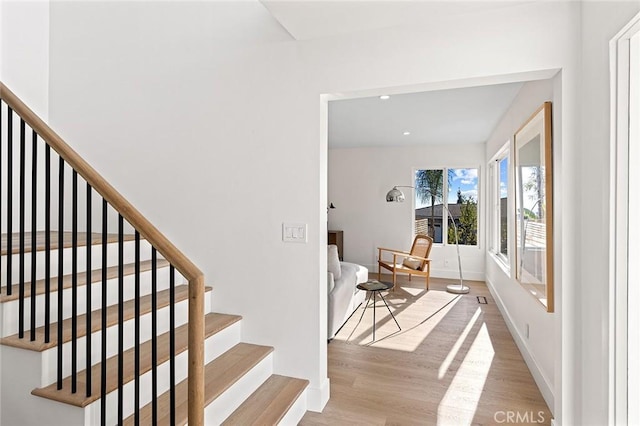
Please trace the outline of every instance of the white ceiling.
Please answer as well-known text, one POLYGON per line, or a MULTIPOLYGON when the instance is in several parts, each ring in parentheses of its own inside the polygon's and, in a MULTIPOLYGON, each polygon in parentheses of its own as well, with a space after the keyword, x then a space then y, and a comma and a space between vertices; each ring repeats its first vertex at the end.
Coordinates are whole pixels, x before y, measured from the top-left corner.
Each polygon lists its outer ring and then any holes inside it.
MULTIPOLYGON (((478 143, 485 142, 521 87, 521 82, 497 85, 396 95, 383 102, 377 97, 330 101, 329 106, 329 147, 391 146, 421 144, 478 143), (407 137, 402 134, 406 131, 412 132, 407 137)), ((273 17, 297 40, 306 40, 343 34, 401 26, 424 25, 447 16, 475 13, 492 9, 515 6, 540 0, 423 0, 417 1, 395 0, 353 0, 347 1, 325 0, 260 0, 273 17)))
POLYGON ((482 143, 486 141, 516 96, 523 83, 511 83, 494 85, 393 95, 385 101, 377 97, 329 101, 329 148, 345 147, 400 146, 431 144, 453 144, 482 143), (403 135, 408 131, 411 135, 403 135))
POLYGON ((469 1, 433 0, 410 1, 402 0, 389 1, 373 0, 353 0, 347 1, 325 0, 260 0, 276 20, 297 40, 305 40, 355 32, 373 30, 398 26, 407 26, 425 24, 446 16, 470 13, 528 3, 537 0, 473 0, 469 1))

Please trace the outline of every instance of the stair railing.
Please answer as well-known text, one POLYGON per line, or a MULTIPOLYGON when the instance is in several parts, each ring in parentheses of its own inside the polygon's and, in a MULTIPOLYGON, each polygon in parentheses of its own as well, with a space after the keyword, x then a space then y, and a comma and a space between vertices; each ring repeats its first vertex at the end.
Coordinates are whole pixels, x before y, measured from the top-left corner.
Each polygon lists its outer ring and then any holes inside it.
MULTIPOLYGON (((144 238, 151 246, 152 262, 152 338, 155 339, 156 321, 156 268, 158 253, 169 263, 171 376, 170 380, 172 424, 175 419, 175 369, 173 348, 175 344, 174 329, 175 269, 188 281, 188 425, 204 425, 204 277, 202 272, 134 207, 12 92, 0 81, 0 138, 4 135, 7 142, 6 159, 0 158, 0 188, 3 188, 2 177, 6 176, 7 195, 0 194, 0 212, 5 201, 7 242, 6 285, 0 292, 12 293, 13 216, 14 178, 14 122, 19 120, 19 233, 18 246, 19 268, 19 338, 25 338, 25 264, 27 219, 25 210, 27 162, 27 125, 31 130, 31 283, 29 340, 36 341, 36 225, 36 208, 38 201, 38 140, 44 141, 45 185, 44 191, 45 299, 45 313, 44 342, 50 342, 52 331, 50 327, 51 305, 51 260, 50 251, 52 247, 51 212, 51 149, 59 155, 58 198, 58 329, 58 389, 62 389, 63 363, 62 339, 63 281, 63 266, 65 198, 65 166, 72 169, 72 213, 71 249, 72 263, 72 348, 71 353, 72 393, 76 393, 78 313, 78 195, 78 176, 86 181, 86 256, 87 342, 86 395, 91 397, 91 303, 92 297, 90 276, 92 261, 91 255, 92 231, 92 192, 102 196, 102 277, 102 370, 101 375, 102 423, 105 423, 106 344, 107 220, 108 205, 118 213, 118 316, 119 320, 118 403, 118 424, 123 422, 122 382, 123 362, 123 244, 124 220, 135 229, 135 342, 136 358, 135 417, 138 424, 140 336, 140 238, 144 238), (3 111, 6 111, 7 121, 2 121, 3 111)), ((154 363, 153 378, 153 424, 157 415, 157 380, 154 363)), ((154 341, 152 358, 157 350, 154 341)))

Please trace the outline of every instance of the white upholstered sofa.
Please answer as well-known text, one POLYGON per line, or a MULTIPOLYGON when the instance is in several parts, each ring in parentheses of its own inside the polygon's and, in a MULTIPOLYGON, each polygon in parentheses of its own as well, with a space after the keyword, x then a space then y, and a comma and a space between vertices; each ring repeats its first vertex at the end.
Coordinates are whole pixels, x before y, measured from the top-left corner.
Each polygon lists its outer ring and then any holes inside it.
POLYGON ((368 279, 368 270, 366 267, 352 263, 339 261, 337 246, 333 245, 329 245, 327 262, 328 266, 328 339, 332 339, 338 331, 352 314, 360 305, 364 300, 366 292, 356 288, 357 283, 365 283, 368 279))

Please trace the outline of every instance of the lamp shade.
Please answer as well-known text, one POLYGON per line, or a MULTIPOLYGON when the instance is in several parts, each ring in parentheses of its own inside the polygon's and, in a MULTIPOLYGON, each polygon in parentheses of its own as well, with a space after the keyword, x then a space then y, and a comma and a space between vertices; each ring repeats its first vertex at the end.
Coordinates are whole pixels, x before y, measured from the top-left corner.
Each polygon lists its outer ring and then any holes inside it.
POLYGON ((386 201, 389 202, 404 202, 405 198, 403 192, 398 189, 394 185, 393 189, 388 192, 386 196, 386 201))

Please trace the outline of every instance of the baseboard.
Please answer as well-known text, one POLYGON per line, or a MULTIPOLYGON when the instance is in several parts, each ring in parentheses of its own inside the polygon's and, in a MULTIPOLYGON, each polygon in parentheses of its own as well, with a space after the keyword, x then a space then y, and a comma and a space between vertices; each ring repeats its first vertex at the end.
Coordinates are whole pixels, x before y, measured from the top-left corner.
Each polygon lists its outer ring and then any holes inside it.
POLYGON ((322 383, 320 387, 312 387, 310 384, 307 390, 307 409, 311 411, 318 412, 322 412, 324 408, 329 400, 330 392, 330 381, 327 377, 322 383))
POLYGON ((532 354, 531 354, 523 336, 520 334, 503 302, 490 279, 486 277, 486 284, 502 315, 508 328, 536 383, 545 401, 553 414, 554 410, 554 399, 553 388, 545 376, 532 354))
MULTIPOLYGON (((459 271, 455 270, 444 270, 432 269, 431 273, 431 277, 436 278, 450 279, 454 279, 459 281, 460 276, 459 271)), ((467 271, 463 271, 463 280, 480 281, 485 281, 485 272, 467 271)))

